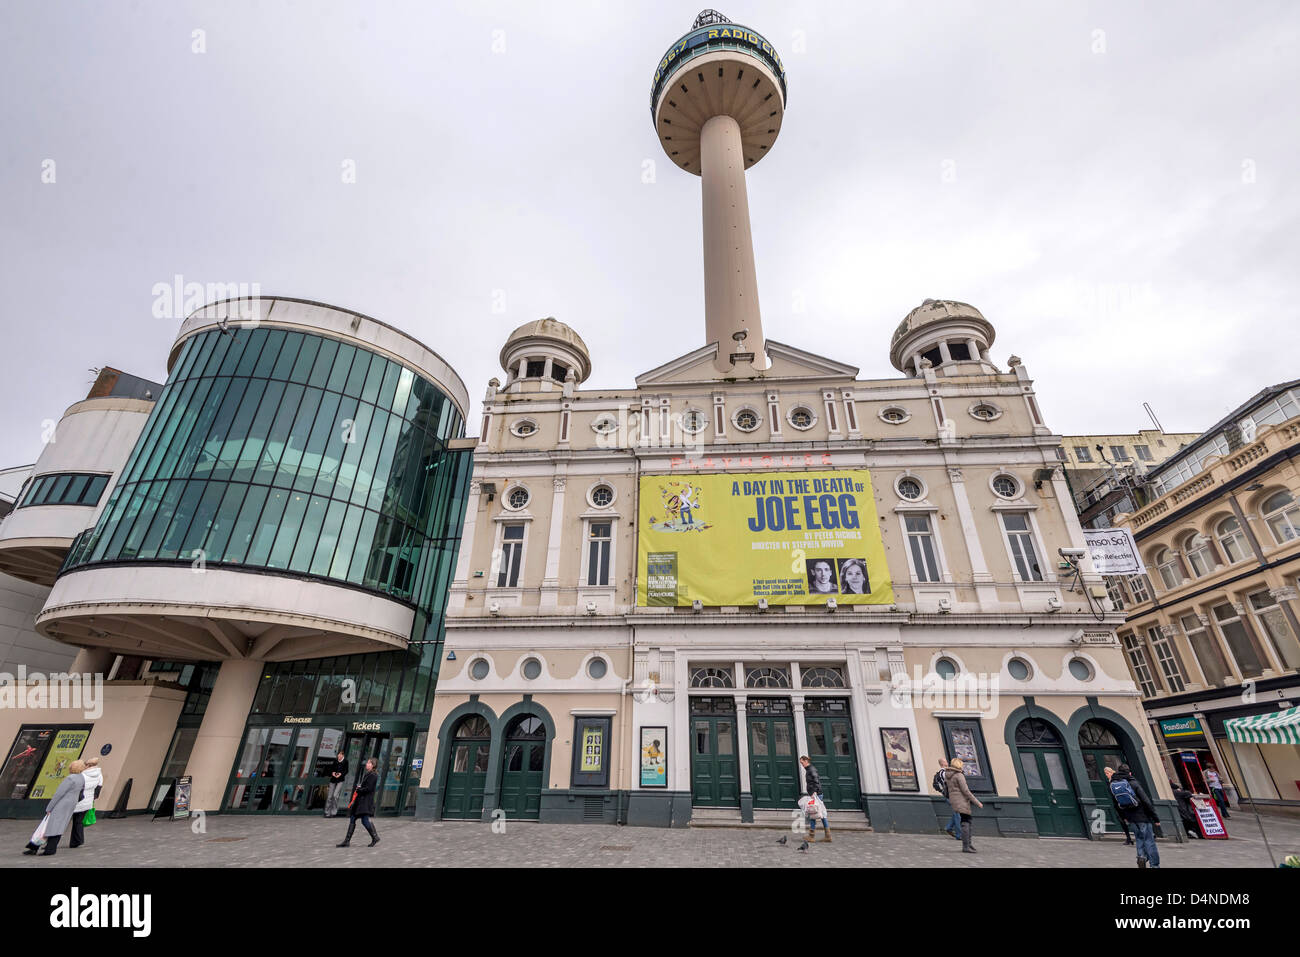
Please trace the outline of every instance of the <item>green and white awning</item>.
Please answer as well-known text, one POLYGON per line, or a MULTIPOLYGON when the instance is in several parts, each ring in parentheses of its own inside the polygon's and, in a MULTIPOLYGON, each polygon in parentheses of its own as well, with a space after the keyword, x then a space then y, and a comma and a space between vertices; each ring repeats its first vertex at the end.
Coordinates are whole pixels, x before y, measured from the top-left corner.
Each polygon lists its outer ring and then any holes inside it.
POLYGON ((1290 744, 1300 745, 1300 705, 1286 710, 1232 719, 1223 722, 1229 741, 1240 742, 1290 744))

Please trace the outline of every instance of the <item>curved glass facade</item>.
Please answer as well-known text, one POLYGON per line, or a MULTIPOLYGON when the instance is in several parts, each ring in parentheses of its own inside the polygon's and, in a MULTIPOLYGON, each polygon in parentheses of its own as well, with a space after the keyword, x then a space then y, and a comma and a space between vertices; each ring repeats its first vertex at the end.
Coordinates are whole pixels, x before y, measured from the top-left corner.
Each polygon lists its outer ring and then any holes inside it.
POLYGON ((97 563, 194 563, 266 569, 349 583, 441 613, 459 539, 471 456, 447 449, 448 440, 463 435, 463 421, 454 404, 438 387, 385 357, 334 339, 279 328, 233 328, 200 333, 188 340, 97 525, 75 543, 64 570, 97 563))

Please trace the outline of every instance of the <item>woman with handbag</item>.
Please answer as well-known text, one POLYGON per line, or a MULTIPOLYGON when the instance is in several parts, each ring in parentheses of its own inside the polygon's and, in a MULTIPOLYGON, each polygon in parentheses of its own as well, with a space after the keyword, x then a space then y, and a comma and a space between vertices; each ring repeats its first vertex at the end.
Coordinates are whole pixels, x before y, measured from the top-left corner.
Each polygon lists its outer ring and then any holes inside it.
POLYGON ((345 840, 337 847, 348 847, 355 829, 358 817, 371 838, 370 847, 374 846, 381 841, 370 818, 374 815, 374 803, 378 780, 376 759, 370 758, 365 763, 360 782, 355 786, 353 796, 349 806, 349 826, 345 840))
MULTIPOLYGON (((51 856, 55 854, 59 840, 66 829, 85 788, 85 780, 82 773, 85 769, 85 763, 77 759, 70 764, 69 773, 61 782, 47 805, 45 817, 42 822, 46 844, 43 856, 51 856)), ((23 853, 34 856, 40 848, 41 827, 39 827, 23 853)))
POLYGON ((86 769, 83 773, 85 784, 80 800, 76 806, 72 818, 72 832, 68 847, 75 848, 84 845, 84 826, 95 822, 93 803, 99 795, 103 782, 103 773, 99 766, 99 756, 93 756, 85 761, 86 769))

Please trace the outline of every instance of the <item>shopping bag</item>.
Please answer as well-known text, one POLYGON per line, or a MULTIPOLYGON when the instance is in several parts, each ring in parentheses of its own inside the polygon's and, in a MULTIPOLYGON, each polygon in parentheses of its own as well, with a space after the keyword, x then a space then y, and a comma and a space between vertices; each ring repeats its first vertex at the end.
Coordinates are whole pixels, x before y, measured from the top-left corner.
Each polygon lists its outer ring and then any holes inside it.
POLYGON ((83 822, 83 826, 90 826, 96 823, 97 819, 94 807, 92 806, 85 814, 83 822))
POLYGON ((47 813, 42 819, 33 833, 29 843, 36 845, 44 843, 47 826, 49 822, 49 814, 47 813))
POLYGON ((815 797, 814 804, 816 817, 820 819, 825 819, 827 816, 826 808, 819 794, 815 797))

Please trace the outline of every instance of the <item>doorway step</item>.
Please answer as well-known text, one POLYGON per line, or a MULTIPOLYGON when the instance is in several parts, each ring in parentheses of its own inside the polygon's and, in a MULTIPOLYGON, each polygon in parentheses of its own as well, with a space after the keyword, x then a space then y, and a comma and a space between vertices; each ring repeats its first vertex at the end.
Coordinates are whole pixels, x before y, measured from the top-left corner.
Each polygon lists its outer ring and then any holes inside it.
MULTIPOLYGON (((735 808, 694 807, 689 825, 693 827, 757 828, 790 831, 793 810, 755 810, 753 823, 742 823, 740 810, 735 808)), ((837 829, 847 831, 873 831, 865 812, 858 810, 830 810, 829 817, 832 833, 837 829)))

